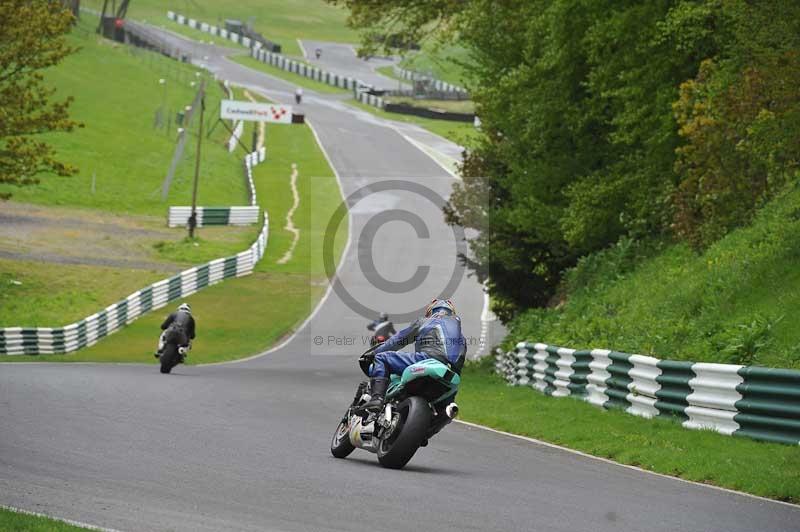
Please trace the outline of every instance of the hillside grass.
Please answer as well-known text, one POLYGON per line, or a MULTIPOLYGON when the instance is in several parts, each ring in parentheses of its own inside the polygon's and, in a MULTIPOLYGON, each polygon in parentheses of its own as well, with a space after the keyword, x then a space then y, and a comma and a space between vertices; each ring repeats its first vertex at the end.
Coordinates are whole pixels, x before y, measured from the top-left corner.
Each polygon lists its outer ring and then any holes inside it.
MULTIPOLYGON (((358 42, 358 34, 346 26, 347 11, 330 5, 321 0, 241 0, 237 2, 221 2, 217 0, 137 0, 132 2, 128 13, 128 17, 160 25, 167 21, 166 14, 168 10, 211 24, 224 26, 224 19, 237 19, 252 23, 254 28, 268 39, 281 44, 283 53, 290 55, 302 55, 296 38, 338 42, 358 42)), ((97 10, 102 8, 102 0, 84 0, 82 4, 97 10)))
MULTIPOLYGON (((70 115, 85 124, 84 128, 68 133, 47 134, 41 137, 53 145, 61 159, 78 167, 80 173, 69 178, 43 174, 40 185, 20 188, 0 184, 0 192, 12 192, 13 200, 46 205, 66 205, 129 214, 165 215, 168 205, 191 205, 198 113, 191 124, 191 134, 166 201, 161 200, 161 189, 177 140, 176 113, 191 104, 197 89, 191 85, 207 77, 206 132, 215 118, 223 91, 204 72, 154 53, 120 45, 99 37, 93 31, 96 18, 85 15, 67 40, 72 44, 81 50, 45 72, 46 84, 57 87, 57 97, 75 96, 70 115), (169 112, 171 127, 154 129, 155 113, 163 104, 169 112)), ((231 157, 222 145, 229 135, 222 127, 217 127, 210 139, 204 139, 198 200, 199 205, 246 205, 247 195, 239 158, 231 157)))
POLYGON ((412 70, 431 75, 435 78, 462 87, 469 82, 469 74, 466 67, 470 62, 470 52, 462 46, 457 44, 442 44, 432 41, 424 43, 421 50, 416 52, 410 52, 401 62, 400 66, 405 69, 412 70))
POLYGON ((458 399, 461 419, 511 433, 527 436, 660 473, 789 502, 800 503, 800 454, 797 447, 726 436, 710 431, 687 430, 677 422, 661 418, 646 420, 618 410, 604 410, 574 398, 556 398, 546 396, 528 387, 510 387, 501 377, 491 374, 492 356, 477 363, 468 363, 464 369, 458 399))
POLYGON ((472 123, 433 119, 391 112, 387 112, 381 109, 353 100, 347 100, 346 103, 379 117, 385 119, 414 124, 424 128, 431 132, 462 146, 469 146, 479 137, 480 133, 472 123))
POLYGON ((320 93, 331 94, 347 94, 352 91, 333 86, 290 72, 260 61, 246 55, 238 55, 229 57, 229 59, 239 64, 270 75, 291 83, 320 93))
MULTIPOLYGON (((270 215, 269 243, 264 257, 250 276, 228 280, 203 290, 185 299, 192 307, 197 323, 198 337, 187 363, 194 364, 237 359, 263 351, 295 330, 318 303, 327 285, 322 259, 321 249, 328 220, 342 200, 338 183, 309 127, 304 125, 283 125, 269 124, 266 132, 267 160, 253 169, 259 203, 270 215), (284 228, 287 214, 293 202, 290 186, 291 166, 294 162, 299 169, 297 184, 301 204, 293 216, 294 225, 302 231, 291 260, 284 264, 276 264, 292 243, 293 235, 284 228)), ((154 363, 153 354, 161 320, 178 305, 177 301, 144 316, 93 346, 67 355, 16 356, 3 358, 3 361, 116 362, 154 363)), ((339 226, 334 242, 334 251, 337 264, 345 246, 348 228, 346 222, 339 226)))
POLYGON ((624 240, 611 248, 584 258, 577 267, 567 273, 562 304, 558 308, 529 310, 510 325, 509 344, 521 340, 537 341, 577 348, 608 348, 626 352, 652 355, 664 359, 756 365, 800 369, 800 329, 796 324, 800 308, 800 185, 795 184, 762 209, 752 224, 734 231, 701 253, 694 252, 685 245, 658 241, 639 244, 624 240))

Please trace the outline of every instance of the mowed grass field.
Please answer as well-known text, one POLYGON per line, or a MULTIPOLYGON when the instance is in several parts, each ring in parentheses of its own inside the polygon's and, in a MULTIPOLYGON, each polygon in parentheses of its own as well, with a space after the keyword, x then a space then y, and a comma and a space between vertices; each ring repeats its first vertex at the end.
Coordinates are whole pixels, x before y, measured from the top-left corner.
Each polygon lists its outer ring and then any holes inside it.
MULTIPOLYGON (((328 221, 342 199, 338 183, 309 127, 304 125, 269 125, 266 132, 268 160, 255 168, 254 176, 259 202, 270 215, 269 244, 264 258, 257 266, 253 275, 225 281, 187 298, 198 323, 198 336, 188 363, 193 364, 231 360, 260 352, 289 334, 304 320, 320 299, 327 285, 322 260, 321 250, 328 221), (286 216, 294 201, 290 185, 293 163, 298 167, 297 187, 300 203, 293 216, 294 225, 300 230, 300 236, 290 260, 283 264, 277 264, 292 244, 294 235, 285 229, 286 216)), ((177 301, 164 308, 148 314, 93 346, 71 354, 42 356, 13 356, 3 361, 62 361, 155 362, 152 356, 161 320, 178 305, 177 301)), ((347 241, 347 222, 339 226, 333 243, 337 262, 347 241)))
MULTIPOLYGON (((60 96, 75 95, 73 115, 87 126, 71 135, 49 135, 62 158, 82 168, 78 176, 67 178, 44 176, 40 185, 11 191, 15 201, 43 205, 79 218, 82 212, 95 224, 109 211, 135 221, 131 224, 164 232, 168 205, 190 205, 198 120, 193 121, 191 136, 166 202, 160 200, 160 188, 176 142, 174 122, 171 131, 152 128, 156 110, 163 102, 168 108, 181 109, 192 101, 199 79, 194 68, 139 50, 134 51, 99 38, 92 32, 96 20, 86 15, 69 39, 82 50, 46 74, 47 81, 58 87, 60 96), (158 79, 167 79, 166 91, 158 79), (95 194, 90 192, 94 174, 95 194)), ((254 175, 259 203, 271 216, 270 240, 266 256, 251 277, 229 280, 189 298, 198 317, 202 333, 192 357, 194 362, 228 359, 249 355, 266 347, 304 320, 323 292, 325 282, 318 251, 328 217, 342 200, 337 182, 309 127, 302 125, 270 125, 266 134, 267 161, 256 167, 254 175), (294 163, 299 172, 297 185, 301 200, 293 221, 302 233, 293 256, 286 264, 276 264, 291 244, 293 235, 284 229, 286 214, 294 201, 289 183, 294 163)), ((182 268, 238 253, 251 245, 261 225, 244 228, 220 227, 198 228, 198 239, 188 241, 185 229, 167 230, 175 237, 132 243, 138 254, 165 266, 152 270, 0 259, 0 327, 16 326, 58 327, 77 321, 182 268)), ((245 205, 248 201, 242 167, 243 149, 230 155, 222 145, 230 134, 219 124, 204 144, 198 200, 199 205, 245 205)), ((152 361, 152 345, 158 335, 158 324, 177 303, 143 318, 95 346, 72 355, 3 357, 3 361, 37 360, 152 361)), ((213 123, 223 91, 209 81, 206 132, 213 123)), ((248 147, 255 124, 247 124, 242 140, 248 147)), ((337 260, 345 240, 337 241, 337 260)), ((241 91, 234 87, 235 97, 245 99, 241 91)), ((346 223, 339 232, 346 236, 346 223)))
MULTIPOLYGON (((15 201, 55 205, 68 205, 128 214, 166 215, 167 205, 191 205, 191 187, 194 170, 196 135, 200 117, 196 114, 190 127, 191 133, 166 201, 161 200, 161 189, 177 140, 176 113, 192 103, 200 79, 207 76, 204 72, 153 53, 120 45, 98 37, 93 31, 96 19, 85 15, 68 40, 81 50, 45 73, 47 83, 56 87, 58 97, 74 96, 71 116, 86 126, 72 133, 49 134, 43 137, 55 147, 61 159, 78 167, 78 175, 66 178, 44 175, 38 186, 18 188, 0 184, 0 191, 12 193, 15 201), (172 117, 170 128, 154 129, 156 111, 163 105, 172 117)), ((223 127, 218 127, 204 143, 198 199, 200 205, 246 205, 247 195, 239 159, 229 155, 222 143, 230 136, 223 127)), ((213 123, 223 92, 212 79, 207 79, 206 117, 207 128, 213 123)))
MULTIPOLYGON (((128 17, 144 20, 154 24, 168 26, 166 15, 168 10, 195 18, 199 21, 224 26, 224 19, 237 19, 247 22, 251 22, 254 28, 268 39, 278 43, 282 46, 282 53, 289 55, 303 55, 296 39, 301 38, 338 42, 358 42, 358 34, 346 26, 347 11, 330 5, 321 0, 241 0, 237 2, 221 2, 217 0, 135 0, 130 6, 128 17)), ((103 4, 102 0, 83 0, 82 5, 100 10, 103 4)))

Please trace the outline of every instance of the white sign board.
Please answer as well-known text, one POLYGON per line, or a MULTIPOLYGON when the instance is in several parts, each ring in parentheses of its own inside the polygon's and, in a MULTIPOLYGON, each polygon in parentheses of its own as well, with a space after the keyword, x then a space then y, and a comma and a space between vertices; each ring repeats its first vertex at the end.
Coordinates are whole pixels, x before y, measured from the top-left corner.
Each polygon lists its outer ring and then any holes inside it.
POLYGON ((226 119, 239 121, 240 120, 289 124, 292 122, 292 106, 240 101, 234 100, 221 100, 221 118, 226 119))

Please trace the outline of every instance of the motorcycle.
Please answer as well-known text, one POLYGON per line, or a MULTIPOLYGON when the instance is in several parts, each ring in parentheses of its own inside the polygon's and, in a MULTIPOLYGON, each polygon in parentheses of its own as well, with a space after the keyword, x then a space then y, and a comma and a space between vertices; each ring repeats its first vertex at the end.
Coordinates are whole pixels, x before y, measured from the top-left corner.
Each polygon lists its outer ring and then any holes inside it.
POLYGON ((176 329, 171 327, 165 331, 164 346, 161 355, 159 356, 160 366, 160 372, 163 374, 169 374, 174 367, 179 364, 184 362, 190 347, 185 334, 182 330, 176 329))
MULTIPOLYGON (((420 447, 427 446, 428 440, 453 420, 458 415, 458 405, 452 401, 460 384, 460 376, 445 364, 435 359, 426 359, 406 368, 401 376, 392 374, 383 405, 377 412, 364 412, 361 407, 371 398, 368 392, 368 380, 359 384, 353 401, 343 416, 332 438, 331 452, 335 458, 345 458, 357 448, 375 453, 382 467, 397 469, 404 467, 420 447)), ((371 349, 358 360, 362 370, 366 375, 372 362, 371 349)))

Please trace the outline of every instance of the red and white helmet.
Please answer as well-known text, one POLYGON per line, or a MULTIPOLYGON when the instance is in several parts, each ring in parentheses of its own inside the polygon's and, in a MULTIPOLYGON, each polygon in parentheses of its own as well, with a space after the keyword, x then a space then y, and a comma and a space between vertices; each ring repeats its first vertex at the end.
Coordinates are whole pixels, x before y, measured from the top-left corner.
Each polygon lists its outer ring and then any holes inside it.
POLYGON ((433 299, 427 306, 425 310, 425 317, 430 317, 438 311, 445 311, 449 314, 456 314, 455 308, 452 302, 448 299, 433 299))

